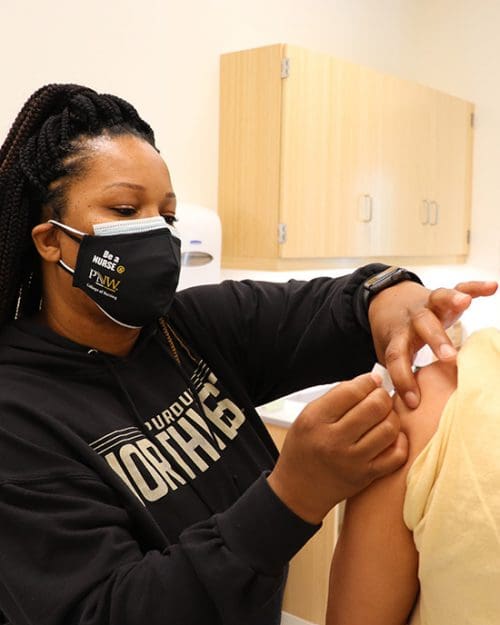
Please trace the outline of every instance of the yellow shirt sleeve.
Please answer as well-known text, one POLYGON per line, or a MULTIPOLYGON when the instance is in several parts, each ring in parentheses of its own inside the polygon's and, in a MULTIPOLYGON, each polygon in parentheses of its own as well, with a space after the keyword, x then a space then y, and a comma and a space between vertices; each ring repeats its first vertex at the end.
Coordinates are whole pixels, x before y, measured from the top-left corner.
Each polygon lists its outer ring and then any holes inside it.
POLYGON ((432 625, 498 625, 500 621, 500 330, 486 329, 472 335, 459 352, 457 388, 446 405, 435 434, 413 463, 407 478, 407 490, 404 505, 404 520, 413 534, 419 557, 420 598, 411 624, 432 625))

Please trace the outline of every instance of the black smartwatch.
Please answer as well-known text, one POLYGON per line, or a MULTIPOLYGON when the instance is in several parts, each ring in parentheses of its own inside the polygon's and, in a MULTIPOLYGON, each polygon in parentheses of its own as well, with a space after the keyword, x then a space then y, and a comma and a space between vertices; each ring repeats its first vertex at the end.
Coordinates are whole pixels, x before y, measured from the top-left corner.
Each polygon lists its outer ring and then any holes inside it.
POLYGON ((368 305, 372 297, 383 290, 396 284, 405 281, 411 281, 423 284, 417 275, 403 268, 395 266, 391 266, 381 272, 374 275, 367 279, 362 285, 363 300, 366 310, 368 309, 368 305))

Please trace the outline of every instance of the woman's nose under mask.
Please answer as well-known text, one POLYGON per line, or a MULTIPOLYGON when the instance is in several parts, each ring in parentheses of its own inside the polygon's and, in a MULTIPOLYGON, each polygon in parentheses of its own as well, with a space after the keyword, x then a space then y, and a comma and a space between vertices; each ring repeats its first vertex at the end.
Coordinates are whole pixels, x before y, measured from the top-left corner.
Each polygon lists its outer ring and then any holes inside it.
POLYGON ((80 289, 88 295, 106 315, 119 325, 132 328, 139 328, 165 315, 168 311, 174 298, 178 282, 180 269, 180 238, 175 229, 167 224, 162 216, 142 219, 106 222, 93 225, 94 235, 88 235, 55 220, 48 221, 79 243, 79 249, 74 269, 70 267, 60 258, 59 265, 73 276, 73 286, 80 289))

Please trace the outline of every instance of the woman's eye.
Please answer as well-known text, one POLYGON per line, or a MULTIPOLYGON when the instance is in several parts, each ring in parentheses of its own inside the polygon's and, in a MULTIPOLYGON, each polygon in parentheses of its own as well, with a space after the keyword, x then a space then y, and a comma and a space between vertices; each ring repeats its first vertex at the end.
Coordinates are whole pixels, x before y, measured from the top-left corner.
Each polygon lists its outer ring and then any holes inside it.
POLYGON ((165 220, 167 224, 172 226, 179 220, 174 216, 176 215, 162 215, 162 216, 165 220))
POLYGON ((113 207, 113 211, 117 213, 122 216, 131 216, 135 214, 137 210, 133 207, 113 207))

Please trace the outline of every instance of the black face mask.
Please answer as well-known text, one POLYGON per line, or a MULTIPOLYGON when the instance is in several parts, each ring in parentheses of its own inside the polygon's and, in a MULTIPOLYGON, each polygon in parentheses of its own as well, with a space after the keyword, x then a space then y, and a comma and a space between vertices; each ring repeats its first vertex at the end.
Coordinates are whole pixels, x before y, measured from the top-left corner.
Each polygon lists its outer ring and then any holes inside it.
POLYGON ((108 317, 124 327, 139 328, 165 315, 171 306, 178 283, 180 268, 180 240, 161 217, 145 219, 102 223, 94 226, 95 235, 88 235, 54 220, 49 221, 79 243, 79 250, 74 270, 60 259, 59 265, 73 276, 73 285, 86 293, 108 317))

